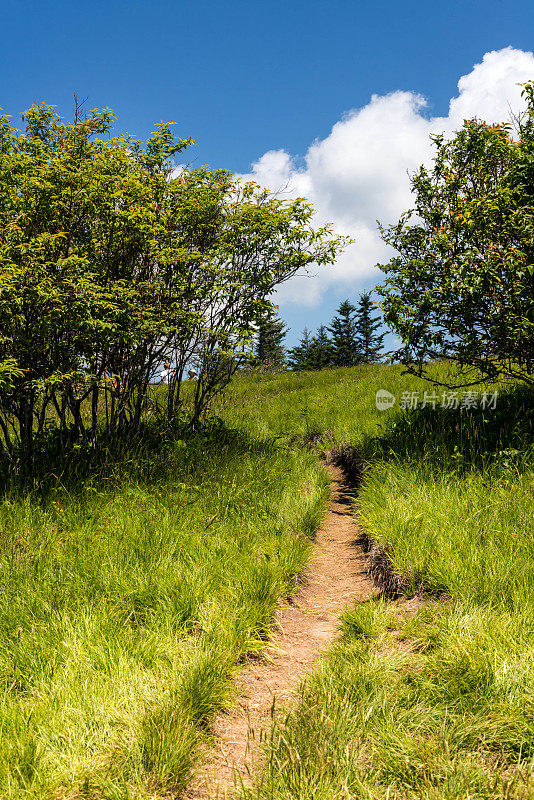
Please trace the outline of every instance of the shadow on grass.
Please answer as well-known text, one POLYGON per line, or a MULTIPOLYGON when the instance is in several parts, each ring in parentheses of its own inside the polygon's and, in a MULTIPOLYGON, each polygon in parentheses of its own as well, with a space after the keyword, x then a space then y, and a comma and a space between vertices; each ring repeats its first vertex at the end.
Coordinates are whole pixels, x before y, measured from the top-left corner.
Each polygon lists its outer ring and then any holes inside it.
POLYGON ((495 408, 448 409, 427 407, 404 411, 391 420, 382 436, 368 439, 363 445, 361 452, 362 460, 396 460, 422 463, 442 471, 453 471, 462 472, 496 466, 521 469, 534 462, 534 391, 527 387, 517 387, 498 396, 495 408))
POLYGON ((269 453, 274 445, 274 439, 256 440, 240 430, 227 427, 220 418, 214 417, 204 421, 192 430, 188 420, 178 420, 173 424, 156 419, 144 420, 134 434, 124 434, 111 439, 100 438, 94 447, 91 443, 79 443, 66 450, 62 450, 55 432, 40 441, 36 450, 35 477, 30 481, 23 476, 13 475, 7 470, 0 474, 0 496, 10 493, 32 494, 36 498, 46 499, 49 493, 61 488, 71 494, 81 493, 88 485, 109 489, 128 482, 141 486, 155 486, 173 477, 188 483, 198 484, 206 473, 211 471, 224 460, 236 458, 245 453, 269 453))

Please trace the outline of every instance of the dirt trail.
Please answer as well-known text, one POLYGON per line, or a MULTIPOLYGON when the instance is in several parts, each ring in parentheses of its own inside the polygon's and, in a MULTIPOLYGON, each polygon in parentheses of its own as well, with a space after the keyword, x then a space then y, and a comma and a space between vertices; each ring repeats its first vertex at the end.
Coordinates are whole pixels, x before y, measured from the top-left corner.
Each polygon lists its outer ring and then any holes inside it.
POLYGON ((271 637, 272 661, 252 660, 236 681, 241 698, 239 708, 217 718, 213 726, 215 748, 208 756, 208 763, 186 796, 192 800, 223 800, 232 796, 239 775, 247 785, 249 776, 257 766, 257 748, 262 732, 269 729, 273 700, 276 708, 287 704, 298 682, 335 638, 339 612, 348 604, 358 600, 364 600, 377 593, 377 589, 367 574, 364 554, 358 542, 358 529, 351 514, 351 502, 355 497, 340 468, 329 465, 327 470, 332 482, 332 497, 322 525, 317 534, 314 550, 303 584, 295 596, 281 606, 277 613, 276 626, 271 637))

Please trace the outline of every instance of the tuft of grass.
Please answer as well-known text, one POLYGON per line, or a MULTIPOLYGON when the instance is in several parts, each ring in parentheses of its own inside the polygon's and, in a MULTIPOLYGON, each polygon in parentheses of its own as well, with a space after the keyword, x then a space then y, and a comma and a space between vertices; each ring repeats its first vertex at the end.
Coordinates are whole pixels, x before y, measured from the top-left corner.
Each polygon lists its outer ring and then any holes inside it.
POLYGON ((199 733, 193 722, 189 722, 179 701, 172 696, 154 708, 148 709, 139 722, 137 740, 130 756, 129 772, 137 777, 137 783, 145 783, 146 789, 156 794, 179 796, 187 786, 192 776, 195 764, 195 755, 199 742, 199 733))

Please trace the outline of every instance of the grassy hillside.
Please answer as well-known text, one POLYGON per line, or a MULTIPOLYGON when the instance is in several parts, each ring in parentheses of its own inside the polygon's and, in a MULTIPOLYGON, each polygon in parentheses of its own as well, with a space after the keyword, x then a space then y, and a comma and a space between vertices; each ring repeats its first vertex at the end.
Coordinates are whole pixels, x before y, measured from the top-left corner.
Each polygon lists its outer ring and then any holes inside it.
MULTIPOLYGON (((279 598, 294 589, 296 576, 304 565, 329 492, 316 453, 344 440, 357 448, 365 468, 354 514, 387 552, 409 595, 421 584, 448 594, 448 602, 432 600, 412 615, 388 601, 373 601, 346 610, 339 643, 302 687, 298 704, 273 730, 266 771, 246 796, 267 800, 347 800, 354 798, 534 798, 530 777, 534 756, 534 536, 534 473, 532 396, 501 385, 496 410, 398 409, 402 392, 430 392, 432 388, 395 367, 377 366, 312 373, 240 377, 214 406, 213 421, 194 434, 178 429, 171 444, 154 425, 105 467, 30 497, 11 488, 0 503, 0 669, 2 688, 0 719, 0 795, 4 798, 179 798, 201 757, 213 715, 232 697, 232 679, 241 655, 262 650, 279 598), (397 395, 397 404, 385 413, 376 410, 375 392, 382 387, 397 395)), ((436 368, 436 375, 445 382, 445 368, 436 368)))
MULTIPOLYGON (((303 685, 299 705, 272 734, 267 770, 248 797, 312 800, 351 798, 457 798, 534 797, 534 785, 530 780, 534 758, 534 423, 532 395, 515 387, 481 387, 501 392, 494 409, 435 409, 377 412, 374 393, 381 387, 395 393, 432 390, 393 366, 241 380, 226 403, 228 416, 243 414, 252 428, 327 447, 331 441, 349 440, 359 451, 366 466, 355 513, 366 530, 388 553, 395 569, 405 575, 405 593, 410 594, 424 581, 430 591, 447 592, 448 602, 429 601, 414 615, 407 615, 392 604, 379 601, 356 606, 344 615, 341 641, 331 652, 320 670, 303 685)), ((435 368, 438 379, 445 380, 444 368, 435 368)))
MULTIPOLYGON (((364 527, 388 552, 396 570, 405 574, 414 591, 422 579, 433 589, 446 591, 452 596, 511 610, 523 610, 534 598, 534 538, 531 533, 534 514, 534 397, 527 390, 511 386, 483 386, 457 392, 460 407, 466 391, 475 392, 478 408, 442 409, 440 396, 451 392, 403 374, 399 367, 371 367, 237 380, 221 411, 229 421, 240 420, 252 432, 275 436, 296 446, 312 442, 319 451, 343 440, 353 445, 362 460, 364 476, 356 511, 364 527), (401 410, 398 403, 403 394, 419 393, 419 407, 425 392, 434 392, 438 397, 434 407, 401 410), (375 392, 384 387, 397 397, 397 404, 385 413, 376 409, 375 392), (489 400, 496 391, 495 407, 480 408, 483 392, 489 400)), ((444 367, 435 367, 436 378, 444 382, 450 377, 444 367)))
POLYGON ((272 441, 213 426, 191 436, 184 432, 169 446, 153 431, 122 455, 122 461, 89 480, 33 498, 13 492, 0 502, 0 677, 0 794, 2 798, 157 798, 180 795, 201 752, 209 721, 231 694, 235 664, 243 653, 261 650, 280 596, 293 590, 295 576, 302 569, 325 502, 327 482, 310 454, 274 446, 272 441))

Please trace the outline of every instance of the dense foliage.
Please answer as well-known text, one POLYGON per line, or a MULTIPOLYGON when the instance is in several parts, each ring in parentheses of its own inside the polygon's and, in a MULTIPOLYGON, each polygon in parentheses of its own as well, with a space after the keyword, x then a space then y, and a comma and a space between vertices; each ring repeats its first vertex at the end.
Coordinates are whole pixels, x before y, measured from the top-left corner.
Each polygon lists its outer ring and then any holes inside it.
POLYGON ((303 200, 281 201, 253 184, 242 184, 225 170, 174 169, 171 159, 191 142, 173 136, 169 124, 162 124, 145 144, 129 136, 110 137, 112 116, 109 111, 78 114, 67 124, 48 105, 32 106, 24 116, 27 127, 23 134, 11 126, 6 115, 0 118, 0 447, 10 465, 31 473, 37 441, 51 428, 61 449, 83 440, 95 444, 102 426, 108 434, 137 428, 145 405, 149 383, 163 360, 173 365, 166 410, 169 420, 180 410, 180 386, 186 366, 194 365, 199 373, 194 400, 194 421, 199 417, 211 397, 224 386, 248 351, 256 320, 269 308, 268 296, 277 285, 308 264, 332 262, 342 241, 330 235, 328 226, 315 231, 309 224, 313 209, 303 200))
POLYGON ((275 308, 269 308, 259 322, 255 345, 255 350, 259 367, 263 371, 280 371, 284 369, 285 365, 285 350, 283 342, 287 331, 287 327, 279 317, 275 308))
POLYGON ((383 238, 400 253, 383 267, 388 276, 382 291, 385 320, 392 325, 403 340, 402 359, 411 369, 425 373, 428 361, 447 357, 492 377, 502 374, 534 383, 534 84, 526 84, 523 94, 527 102, 527 112, 518 122, 518 138, 509 124, 493 125, 470 119, 449 141, 442 135, 433 136, 436 150, 433 168, 422 167, 412 178, 412 188, 415 195, 415 218, 412 211, 405 213, 397 224, 382 230, 383 238))

